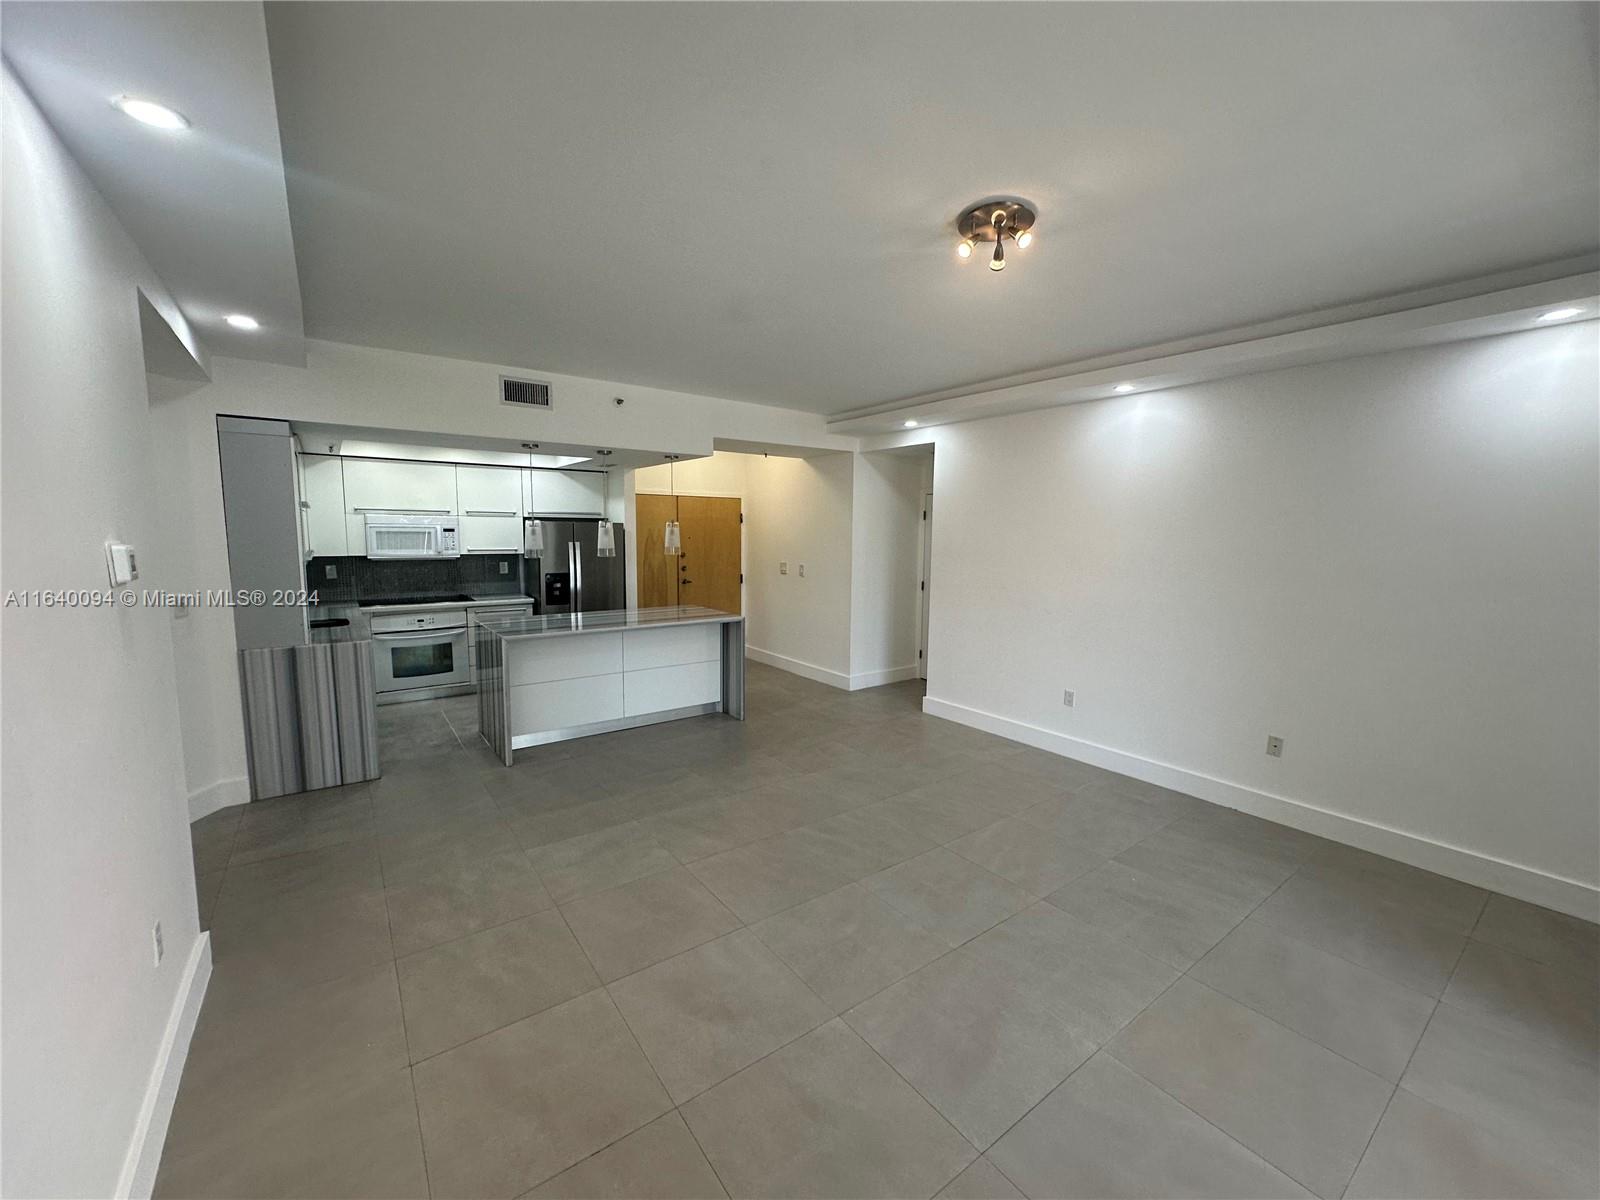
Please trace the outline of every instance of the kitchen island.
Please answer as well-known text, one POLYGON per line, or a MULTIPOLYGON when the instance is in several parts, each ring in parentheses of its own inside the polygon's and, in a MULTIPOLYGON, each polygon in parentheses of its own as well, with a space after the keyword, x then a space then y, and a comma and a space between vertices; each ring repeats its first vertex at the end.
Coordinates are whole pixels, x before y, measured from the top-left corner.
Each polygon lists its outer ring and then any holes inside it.
POLYGON ((517 749, 649 724, 720 712, 744 719, 744 628, 742 616, 698 606, 668 607, 528 616, 473 616, 470 621, 477 666, 480 734, 509 767, 517 749))

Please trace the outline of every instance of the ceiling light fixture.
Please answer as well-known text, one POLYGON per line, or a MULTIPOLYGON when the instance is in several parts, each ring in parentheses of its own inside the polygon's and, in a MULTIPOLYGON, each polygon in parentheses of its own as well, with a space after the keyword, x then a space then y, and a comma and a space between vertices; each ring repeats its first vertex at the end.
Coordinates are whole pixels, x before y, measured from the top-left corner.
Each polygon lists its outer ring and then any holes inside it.
POLYGON ((960 240, 957 246, 957 255, 963 259, 971 258, 977 242, 994 243, 994 250, 989 262, 990 271, 1001 272, 1006 265, 1005 244, 1008 238, 1016 249, 1026 249, 1033 241, 1032 228, 1036 220, 1036 213, 1027 203, 1015 199, 991 199, 972 206, 962 213, 956 225, 960 240))
POLYGON ((1564 320, 1581 314, 1583 310, 1579 307, 1563 307, 1545 312, 1536 319, 1541 322, 1550 322, 1564 320))
POLYGON ((1136 389, 1134 384, 1125 382, 1116 385, 1112 390, 1117 393, 1122 394, 1133 392, 1136 389))
POLYGON ((254 331, 259 329, 259 321, 253 317, 245 314, 234 313, 226 316, 225 320, 228 325, 234 328, 247 331, 254 331))
POLYGON ((918 426, 919 422, 915 419, 906 419, 903 423, 903 428, 913 428, 918 426))
POLYGON ((119 111, 136 120, 153 127, 169 131, 181 131, 190 127, 190 122, 183 114, 163 105, 124 94, 113 98, 111 102, 119 111))

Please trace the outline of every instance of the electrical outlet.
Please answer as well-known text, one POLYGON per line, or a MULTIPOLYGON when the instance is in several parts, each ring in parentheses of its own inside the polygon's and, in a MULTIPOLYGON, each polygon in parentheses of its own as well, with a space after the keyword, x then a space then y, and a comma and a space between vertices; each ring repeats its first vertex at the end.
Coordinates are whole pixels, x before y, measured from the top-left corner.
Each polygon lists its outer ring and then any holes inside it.
POLYGON ((1267 746, 1266 751, 1267 755, 1272 757, 1281 758, 1283 753, 1284 739, 1278 736, 1269 735, 1267 741, 1267 746))
POLYGON ((780 561, 779 566, 779 575, 788 575, 788 561, 780 561))
POLYGON ((157 921, 154 925, 152 933, 154 957, 154 965, 159 966, 164 955, 164 941, 161 923, 157 921))
POLYGON ((1072 690, 1064 690, 1063 695, 1063 702, 1064 706, 1071 708, 1075 706, 1075 692, 1072 690))
POLYGON ((499 568, 499 574, 504 575, 509 575, 509 563, 503 561, 498 564, 499 568))
POLYGON ((805 577, 806 571, 805 564, 801 563, 798 566, 798 573, 799 577, 805 577))
POLYGON ((338 578, 337 564, 325 564, 325 578, 329 580, 333 580, 338 578))

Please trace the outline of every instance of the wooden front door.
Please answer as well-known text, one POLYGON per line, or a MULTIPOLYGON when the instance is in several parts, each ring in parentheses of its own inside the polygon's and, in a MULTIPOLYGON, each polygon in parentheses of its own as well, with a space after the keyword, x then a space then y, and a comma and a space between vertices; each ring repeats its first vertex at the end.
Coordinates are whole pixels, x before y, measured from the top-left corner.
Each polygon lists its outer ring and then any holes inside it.
POLYGON ((678 498, 670 495, 638 494, 636 498, 636 517, 638 528, 634 544, 637 568, 638 608, 673 606, 680 604, 678 583, 681 561, 679 557, 666 555, 663 551, 665 522, 677 518, 678 498))
POLYGON ((679 604, 696 605, 733 613, 741 613, 742 554, 741 549, 741 500, 735 497, 678 496, 677 503, 683 550, 679 573, 679 604))

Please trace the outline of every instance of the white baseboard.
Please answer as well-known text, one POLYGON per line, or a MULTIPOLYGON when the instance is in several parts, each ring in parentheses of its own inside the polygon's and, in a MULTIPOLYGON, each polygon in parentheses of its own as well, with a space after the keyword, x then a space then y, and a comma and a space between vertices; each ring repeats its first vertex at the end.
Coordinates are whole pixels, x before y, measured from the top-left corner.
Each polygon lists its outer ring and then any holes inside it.
POLYGON ((247 778, 240 777, 220 780, 189 795, 188 800, 189 813, 191 822, 232 805, 248 802, 250 798, 249 782, 247 778))
POLYGON ((748 645, 745 651, 748 658, 842 690, 853 691, 911 679, 918 677, 917 665, 912 665, 850 675, 748 645))
POLYGON ((918 677, 918 669, 915 663, 910 665, 850 675, 849 680, 849 690, 857 690, 910 680, 918 677))
POLYGON ((1454 879, 1595 922, 1600 913, 1600 890, 1584 883, 1278 795, 1265 792, 930 696, 924 698, 923 709, 926 713, 1199 798, 1412 865, 1454 879))
POLYGON ((209 933, 201 932, 193 945, 169 1018, 125 1159, 115 1196, 143 1200, 151 1196, 184 1065, 211 973, 212 965, 209 933))
POLYGON ((761 663, 843 690, 850 690, 851 676, 810 663, 747 645, 745 651, 747 657, 761 663))

